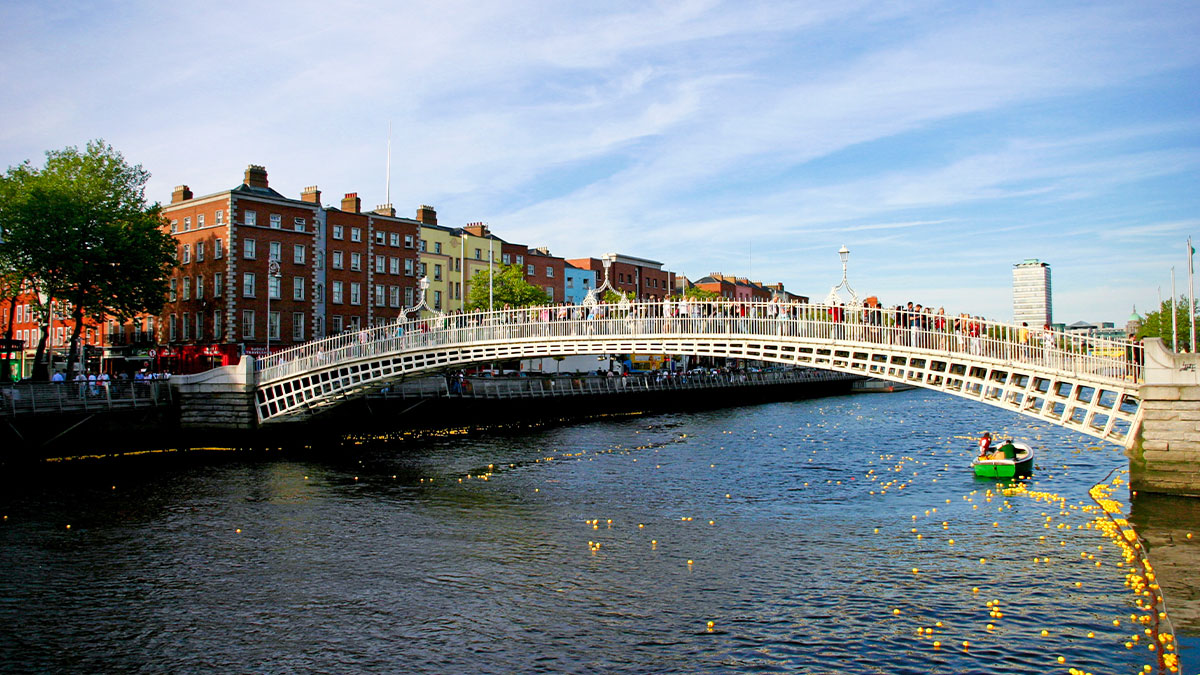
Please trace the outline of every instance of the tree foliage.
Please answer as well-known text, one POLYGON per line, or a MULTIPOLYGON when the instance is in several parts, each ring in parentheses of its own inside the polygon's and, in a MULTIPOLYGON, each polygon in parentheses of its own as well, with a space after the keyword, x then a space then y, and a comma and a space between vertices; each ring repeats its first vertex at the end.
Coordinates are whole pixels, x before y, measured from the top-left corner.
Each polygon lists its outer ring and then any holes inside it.
MULTIPOLYGON (((1147 313, 1143 318, 1142 324, 1137 333, 1139 339, 1147 337, 1157 337, 1162 339, 1169 349, 1172 345, 1173 331, 1172 320, 1171 299, 1163 300, 1158 310, 1147 313)), ((1175 318, 1176 320, 1175 329, 1178 335, 1179 347, 1181 351, 1190 349, 1190 342, 1191 319, 1188 311, 1189 301, 1186 296, 1181 296, 1176 302, 1175 318)))
MULTIPOLYGON (((527 282, 524 273, 524 268, 519 265, 505 265, 495 268, 491 286, 492 292, 492 306, 499 310, 506 305, 521 307, 546 304, 551 300, 544 290, 527 282)), ((489 306, 489 270, 479 270, 471 277, 467 301, 467 310, 487 310, 489 306)))
POLYGON ((35 280, 43 294, 69 303, 74 321, 70 361, 74 362, 84 317, 100 321, 113 317, 122 320, 144 313, 158 313, 164 303, 170 271, 174 265, 175 242, 165 230, 158 204, 147 205, 143 189, 150 176, 140 165, 131 165, 111 146, 100 140, 89 142, 82 153, 76 146, 47 152, 45 165, 39 169, 27 161, 6 171, 0 189, 0 227, 3 231, 0 257, 29 280, 35 280))

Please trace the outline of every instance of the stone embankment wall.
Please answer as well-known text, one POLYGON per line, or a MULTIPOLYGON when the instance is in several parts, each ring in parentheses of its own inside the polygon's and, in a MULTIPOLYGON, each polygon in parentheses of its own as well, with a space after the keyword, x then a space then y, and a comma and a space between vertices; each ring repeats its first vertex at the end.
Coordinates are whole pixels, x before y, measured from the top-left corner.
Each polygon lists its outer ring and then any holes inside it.
POLYGON ((254 369, 252 357, 244 357, 237 366, 228 366, 197 374, 177 378, 177 386, 180 408, 180 426, 183 430, 194 429, 217 430, 252 430, 258 425, 254 407, 254 369))
POLYGON ((1136 429, 1127 452, 1130 462, 1130 481, 1132 489, 1147 492, 1194 496, 1200 496, 1200 356, 1192 354, 1176 354, 1167 349, 1161 340, 1152 338, 1145 341, 1145 384, 1139 389, 1142 402, 1140 427, 1136 429))

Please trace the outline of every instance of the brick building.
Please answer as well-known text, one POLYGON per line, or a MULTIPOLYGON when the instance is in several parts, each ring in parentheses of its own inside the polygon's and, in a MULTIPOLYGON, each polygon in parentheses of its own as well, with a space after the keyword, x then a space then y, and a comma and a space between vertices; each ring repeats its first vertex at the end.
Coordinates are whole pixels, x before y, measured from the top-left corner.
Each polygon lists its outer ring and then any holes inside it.
POLYGON ((177 187, 163 213, 178 244, 179 268, 173 273, 167 303, 158 321, 158 362, 179 373, 233 363, 243 354, 260 355, 273 351, 349 329, 374 324, 396 317, 416 287, 418 221, 396 217, 389 204, 363 214, 356 193, 347 194, 338 209, 321 206, 321 192, 315 186, 306 188, 297 200, 270 189, 265 168, 251 164, 241 185, 197 199, 186 185, 177 187))
MULTIPOLYGON (((636 300, 662 300, 671 294, 674 283, 674 273, 663 269, 661 262, 620 254, 611 253, 604 256, 611 264, 608 275, 610 285, 625 293, 632 293, 636 300)), ((602 285, 605 273, 602 259, 594 258, 567 259, 566 262, 578 268, 590 270, 596 274, 596 285, 602 285)))

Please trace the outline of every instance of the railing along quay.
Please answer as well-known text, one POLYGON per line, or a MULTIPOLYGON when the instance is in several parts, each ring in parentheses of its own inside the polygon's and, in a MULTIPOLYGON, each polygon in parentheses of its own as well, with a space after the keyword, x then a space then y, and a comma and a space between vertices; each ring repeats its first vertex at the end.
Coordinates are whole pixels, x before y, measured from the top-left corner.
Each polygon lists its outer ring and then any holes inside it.
POLYGON ((49 383, 20 383, 0 385, 0 416, 10 417, 45 414, 100 412, 162 406, 172 404, 172 393, 170 383, 165 381, 118 381, 101 384, 67 382, 49 383))
POLYGON ((1140 343, 1019 326, 978 318, 893 309, 761 302, 689 302, 602 303, 594 306, 554 306, 449 314, 403 320, 355 332, 345 333, 277 352, 256 361, 258 383, 268 383, 340 363, 380 355, 445 346, 571 338, 707 336, 752 336, 824 342, 830 345, 894 345, 935 354, 962 354, 1012 364, 1017 364, 1123 384, 1144 382, 1140 343))
POLYGON ((636 375, 620 377, 598 376, 562 376, 527 378, 465 378, 462 389, 454 391, 446 378, 430 378, 385 388, 369 398, 398 399, 449 398, 460 399, 508 399, 566 397, 661 391, 720 389, 735 387, 792 384, 811 382, 856 380, 860 376, 817 370, 747 373, 693 373, 667 377, 651 375, 636 375))

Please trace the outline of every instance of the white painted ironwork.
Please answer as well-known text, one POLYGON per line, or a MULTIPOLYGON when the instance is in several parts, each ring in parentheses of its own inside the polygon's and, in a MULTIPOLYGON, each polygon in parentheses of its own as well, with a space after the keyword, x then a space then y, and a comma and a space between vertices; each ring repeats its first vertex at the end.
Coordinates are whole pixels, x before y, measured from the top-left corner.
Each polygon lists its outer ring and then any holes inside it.
POLYGON ((275 353, 258 361, 256 397, 258 416, 262 422, 307 416, 308 412, 378 388, 402 378, 484 362, 575 354, 660 353, 737 358, 813 367, 904 382, 999 406, 1114 442, 1127 442, 1139 408, 1138 388, 1143 379, 1139 345, 1127 341, 1036 330, 970 317, 894 310, 779 303, 719 302, 683 302, 665 316, 662 301, 572 308, 560 319, 556 307, 535 307, 414 319, 328 338, 275 353))
POLYGON ((826 300, 826 304, 831 305, 838 305, 841 303, 838 292, 840 289, 844 288, 850 296, 850 302, 851 306, 859 306, 861 303, 856 293, 848 283, 847 266, 850 251, 844 244, 839 251, 838 250, 843 272, 841 282, 832 288, 826 300))

